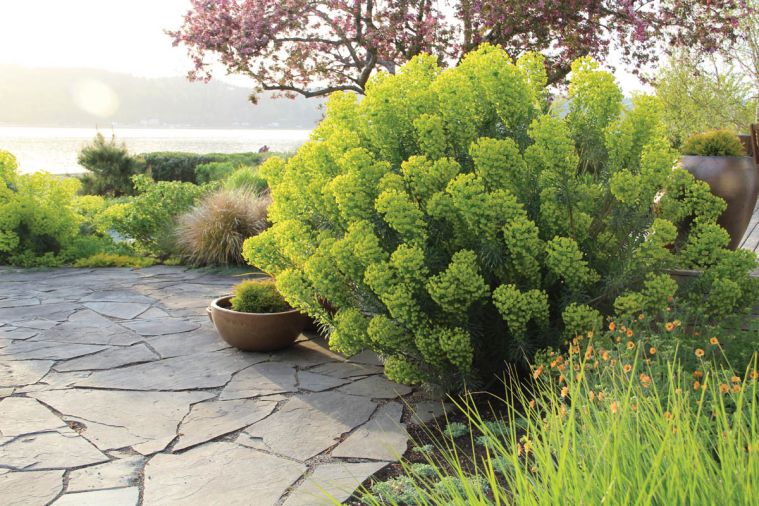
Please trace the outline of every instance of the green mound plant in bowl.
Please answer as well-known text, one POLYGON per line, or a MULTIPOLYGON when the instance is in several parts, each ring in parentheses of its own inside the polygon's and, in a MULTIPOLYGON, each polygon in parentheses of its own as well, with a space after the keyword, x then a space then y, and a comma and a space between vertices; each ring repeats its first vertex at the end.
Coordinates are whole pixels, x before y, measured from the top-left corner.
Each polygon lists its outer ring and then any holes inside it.
POLYGON ((729 248, 734 249, 738 248, 747 228, 754 210, 759 192, 759 175, 754 158, 746 156, 746 149, 738 136, 732 131, 723 129, 709 131, 693 135, 685 141, 682 148, 681 166, 697 179, 707 183, 712 193, 725 201, 726 207, 716 222, 729 232, 730 238, 729 248))
POLYGON ((746 150, 739 138, 733 131, 723 129, 704 132, 693 135, 686 140, 682 147, 682 152, 685 155, 700 156, 725 156, 738 157, 746 155, 746 150))
POLYGON ((207 313, 222 338, 231 345, 244 351, 266 352, 279 350, 292 344, 310 322, 309 318, 293 309, 289 305, 278 291, 273 280, 267 278, 246 280, 233 287, 233 294, 215 299, 207 309, 207 313))
POLYGON ((277 290, 273 280, 268 279, 264 280, 246 280, 236 285, 233 290, 234 295, 230 300, 231 306, 234 311, 249 313, 275 313, 287 311, 292 309, 277 290))

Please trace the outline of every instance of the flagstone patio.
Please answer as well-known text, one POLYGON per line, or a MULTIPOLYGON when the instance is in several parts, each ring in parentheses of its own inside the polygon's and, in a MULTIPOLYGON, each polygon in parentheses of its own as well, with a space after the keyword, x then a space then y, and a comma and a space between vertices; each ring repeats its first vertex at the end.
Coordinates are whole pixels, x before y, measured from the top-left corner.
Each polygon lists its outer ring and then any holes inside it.
MULTIPOLYGON (((323 492, 345 501, 361 482, 406 451, 408 437, 402 419, 404 405, 400 397, 411 393, 410 388, 387 381, 375 356, 365 352, 349 360, 328 351, 321 337, 303 335, 294 347, 272 354, 244 353, 231 348, 217 336, 204 311, 211 298, 224 294, 237 279, 183 268, 161 266, 138 270, 122 269, 27 271, 0 268, 0 504, 119 505, 200 504, 311 505, 330 504, 323 492)), ((431 412, 438 409, 434 402, 418 404, 431 412)))

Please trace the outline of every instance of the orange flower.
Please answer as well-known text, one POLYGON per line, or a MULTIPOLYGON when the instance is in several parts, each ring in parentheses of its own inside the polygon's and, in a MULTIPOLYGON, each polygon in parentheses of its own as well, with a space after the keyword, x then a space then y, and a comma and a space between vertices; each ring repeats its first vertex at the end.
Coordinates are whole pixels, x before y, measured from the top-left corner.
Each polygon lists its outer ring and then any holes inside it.
POLYGON ((610 322, 608 327, 610 331, 614 332, 616 330, 616 326, 615 322, 610 322))
POLYGON ((635 346, 635 343, 632 341, 628 341, 626 347, 628 350, 632 350, 635 346))
POLYGON ((632 369, 632 366, 629 364, 625 364, 623 368, 623 369, 625 373, 629 373, 632 369))
POLYGON ((560 375, 559 378, 559 383, 563 383, 565 380, 564 376, 562 375, 560 375))
POLYGON ((561 389, 561 397, 564 398, 568 395, 568 386, 567 388, 566 386, 561 389))
POLYGON ((700 389, 701 385, 702 384, 698 381, 695 381, 693 384, 693 389, 697 391, 698 390, 700 389))
POLYGON ((734 376, 730 378, 733 383, 739 383, 741 382, 741 378, 737 376, 734 376))
POLYGON ((670 420, 672 419, 672 415, 669 411, 665 411, 664 416, 664 418, 670 420))
POLYGON ((727 393, 729 390, 729 386, 726 384, 721 384, 719 388, 721 393, 727 393))
POLYGON ((665 329, 670 332, 674 330, 675 326, 672 322, 667 322, 665 325, 665 329))
POLYGON ((617 359, 611 359, 610 363, 610 367, 611 365, 612 367, 616 365, 617 361, 617 359))
POLYGON ((603 401, 604 397, 604 393, 601 391, 599 391, 597 395, 597 397, 599 401, 603 401))
POLYGON ((618 412, 619 406, 617 401, 615 401, 610 405, 610 409, 612 413, 612 414, 616 414, 618 412))
POLYGON ((603 351, 602 355, 602 359, 605 361, 608 361, 609 359, 609 352, 607 351, 603 351))
POLYGON ((713 345, 718 345, 719 343, 719 341, 717 337, 715 336, 710 339, 710 344, 713 345))
POLYGON ((705 352, 704 351, 703 349, 699 348, 698 347, 695 351, 695 356, 699 358, 703 357, 705 352))
POLYGON ((741 386, 738 384, 734 384, 732 387, 733 394, 734 393, 739 393, 741 390, 741 386))
POLYGON ((633 330, 629 328, 626 331, 627 338, 628 337, 632 337, 634 334, 633 330))
POLYGON ((633 412, 637 412, 638 407, 637 404, 633 403, 632 405, 631 403, 631 408, 633 412))
POLYGON ((642 313, 638 316, 638 320, 641 321, 645 318, 644 314, 642 313))
POLYGON ((751 380, 752 379, 757 380, 755 379, 759 378, 759 371, 758 371, 755 370, 750 373, 751 380))
POLYGON ((693 372, 693 377, 696 378, 702 378, 704 375, 705 374, 701 371, 697 370, 693 372))
POLYGON ((543 369, 543 366, 541 365, 535 370, 533 374, 533 378, 536 380, 542 373, 543 369))
POLYGON ((533 399, 532 398, 529 402, 529 407, 532 409, 534 409, 536 405, 536 401, 533 399))
POLYGON ((650 347, 649 352, 650 355, 655 355, 657 351, 657 350, 654 346, 650 347))
POLYGON ((587 337, 589 338, 593 338, 594 336, 594 332, 592 331, 588 331, 587 333, 587 337))

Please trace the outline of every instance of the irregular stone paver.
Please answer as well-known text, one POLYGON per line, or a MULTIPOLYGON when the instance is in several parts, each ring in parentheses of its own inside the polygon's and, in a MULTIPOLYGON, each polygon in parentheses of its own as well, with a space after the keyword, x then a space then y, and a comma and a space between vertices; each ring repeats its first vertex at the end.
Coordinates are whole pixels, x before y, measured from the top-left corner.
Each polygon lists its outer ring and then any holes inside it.
POLYGON ((158 360, 160 357, 144 344, 139 343, 128 347, 109 348, 94 354, 61 362, 55 366, 55 370, 61 372, 97 370, 116 368, 121 366, 158 360))
POLYGON ((155 302, 155 299, 129 290, 105 290, 94 292, 85 296, 80 299, 83 302, 107 302, 130 303, 151 304, 155 302))
POLYGON ((17 340, 23 340, 28 339, 35 336, 39 334, 38 329, 16 328, 12 328, 10 329, 0 329, 0 338, 6 339, 17 340))
POLYGON ((276 402, 263 400, 240 399, 224 401, 211 401, 195 404, 178 429, 179 440, 172 450, 176 452, 243 428, 264 418, 270 414, 276 406, 276 402))
POLYGON ((143 336, 151 336, 171 334, 187 332, 199 328, 200 324, 183 319, 177 318, 160 318, 162 319, 139 320, 135 320, 123 323, 124 326, 143 336))
POLYGON ((55 506, 136 506, 139 498, 139 487, 128 487, 106 490, 101 490, 85 492, 71 493, 66 493, 51 504, 55 506))
POLYGON ((30 470, 39 469, 58 469, 73 468, 107 461, 108 457, 102 453, 85 439, 72 431, 62 432, 45 432, 20 436, 0 446, 0 465, 20 469, 30 470))
POLYGON ((38 383, 19 388, 17 391, 21 393, 36 392, 50 390, 58 390, 73 387, 79 381, 89 376, 92 372, 88 371, 82 371, 66 372, 60 373, 51 369, 38 383))
POLYGON ((262 438, 265 444, 272 452, 302 461, 317 455, 335 444, 340 436, 366 421, 377 406, 369 399, 333 392, 315 393, 297 395, 289 400, 274 414, 245 430, 250 436, 262 438))
POLYGON ((29 298, 27 299, 0 299, 0 308, 12 308, 29 306, 40 305, 40 300, 36 298, 29 298))
POLYGON ((400 432, 389 424, 382 439, 377 428, 380 415, 390 410, 394 421, 400 401, 378 409, 374 399, 391 398, 408 390, 384 381, 378 357, 367 351, 348 359, 329 350, 326 341, 312 332, 301 335, 293 347, 273 353, 243 353, 222 341, 204 312, 209 300, 226 293, 241 279, 177 267, 158 266, 144 269, 57 269, 31 272, 0 267, 0 338, 0 504, 180 504, 322 504, 326 498, 314 496, 323 489, 341 501, 363 480, 386 464, 385 446, 401 447, 400 432), (338 449, 364 457, 338 457, 330 454, 338 449))
POLYGON ((69 315, 79 308, 78 304, 63 302, 61 303, 50 303, 24 307, 20 308, 8 308, 0 309, 0 321, 5 321, 10 323, 42 318, 58 321, 63 321, 67 319, 69 315))
POLYGON ((0 387, 8 387, 29 385, 38 381, 45 376, 54 362, 49 360, 8 361, 0 358, 0 387))
POLYGON ((0 350, 0 356, 4 355, 3 359, 12 360, 45 359, 59 360, 72 358, 95 353, 104 349, 102 346, 62 343, 42 341, 23 341, 15 343, 9 345, 0 350))
POLYGON ((292 366, 282 363, 261 363, 247 368, 237 373, 220 394, 219 398, 222 400, 246 398, 297 391, 296 386, 296 371, 292 366))
POLYGON ((344 393, 372 398, 385 399, 392 399, 402 395, 406 395, 411 392, 411 388, 407 386, 395 383, 381 376, 372 376, 354 382, 339 388, 338 390, 344 393))
POLYGON ((128 346, 143 340, 139 335, 113 322, 107 318, 89 309, 83 309, 74 313, 64 322, 41 333, 32 339, 36 340, 69 343, 128 346))
POLYGON ((70 471, 68 477, 67 492, 79 492, 84 491, 126 487, 134 485, 138 482, 140 473, 145 462, 145 457, 141 455, 128 455, 113 461, 70 471))
POLYGON ((18 322, 21 327, 39 330, 47 330, 53 327, 59 323, 57 322, 45 319, 35 319, 33 320, 18 322))
POLYGON ((225 385, 234 373, 250 365, 266 360, 266 355, 244 354, 231 349, 216 352, 197 354, 191 360, 184 357, 176 357, 153 362, 103 371, 98 371, 79 383, 80 386, 103 388, 133 390, 182 390, 219 387, 225 385))
POLYGON ((383 371, 382 367, 354 363, 342 362, 330 362, 308 370, 311 372, 341 378, 350 378, 359 376, 363 376, 381 374, 383 371))
POLYGON ((19 397, 11 397, 0 400, 0 441, 26 434, 39 432, 62 431, 70 431, 67 424, 46 407, 34 399, 19 397))
POLYGON ((275 504, 284 493, 306 471, 306 466, 278 457, 231 443, 220 442, 206 444, 183 453, 174 455, 160 454, 151 459, 145 469, 145 479, 144 502, 145 506, 187 504, 222 504, 226 506, 245 505, 269 506, 275 504))
POLYGON ((129 302, 88 302, 83 305, 100 314, 111 317, 127 320, 133 319, 146 311, 150 308, 149 304, 129 302))
POLYGON ((4 506, 45 506, 62 491, 64 470, 53 471, 42 471, 10 472, 0 475, 0 500, 4 506))
POLYGON ((352 463, 337 462, 319 465, 309 477, 289 495, 283 506, 329 506, 334 505, 336 501, 341 503, 348 499, 363 481, 386 465, 386 462, 352 463))
POLYGON ((402 405, 392 402, 380 407, 368 422, 354 432, 344 441, 333 450, 332 457, 339 457, 359 458, 386 461, 396 461, 406 452, 408 436, 404 425, 400 423, 402 412, 402 405))
POLYGON ((298 380, 299 388, 310 391, 318 392, 335 388, 350 382, 350 380, 314 373, 307 371, 300 371, 298 374, 298 380))
POLYGON ((84 389, 71 389, 60 391, 50 391, 31 394, 46 404, 51 406, 66 417, 79 422, 85 427, 80 433, 103 451, 127 447, 131 447, 140 453, 147 454, 163 450, 176 436, 177 426, 190 410, 190 404, 211 398, 213 394, 205 392, 150 392, 108 391, 84 389))
POLYGON ((144 340, 163 358, 169 358, 181 356, 193 355, 204 352, 211 352, 220 350, 230 348, 230 345, 220 338, 213 327, 204 325, 198 329, 177 335, 168 335, 149 337, 144 340))
POLYGON ((344 358, 328 350, 325 344, 317 343, 312 340, 298 341, 296 344, 284 350, 282 350, 272 355, 272 361, 284 362, 304 368, 325 364, 337 361, 342 362, 344 358))

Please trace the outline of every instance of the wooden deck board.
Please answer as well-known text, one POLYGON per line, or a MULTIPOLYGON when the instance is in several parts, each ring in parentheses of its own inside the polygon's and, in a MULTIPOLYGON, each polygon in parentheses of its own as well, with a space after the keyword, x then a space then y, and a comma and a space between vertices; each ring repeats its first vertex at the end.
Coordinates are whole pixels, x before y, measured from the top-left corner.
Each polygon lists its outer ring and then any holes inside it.
POLYGON ((740 248, 748 249, 759 253, 759 203, 755 209, 745 235, 740 244, 740 248))

